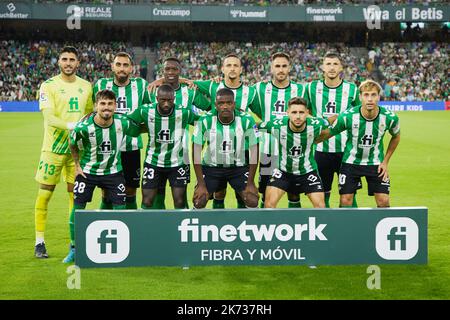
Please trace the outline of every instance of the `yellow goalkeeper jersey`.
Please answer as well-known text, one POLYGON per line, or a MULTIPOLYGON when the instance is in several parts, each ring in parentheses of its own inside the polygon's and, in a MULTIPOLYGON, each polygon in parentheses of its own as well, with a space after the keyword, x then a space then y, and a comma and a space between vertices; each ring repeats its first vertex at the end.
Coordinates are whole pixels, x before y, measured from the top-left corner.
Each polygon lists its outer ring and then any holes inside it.
MULTIPOLYGON (((75 82, 66 82, 61 79, 61 75, 57 75, 42 83, 39 92, 39 106, 40 110, 49 109, 53 115, 64 123, 73 123, 78 121, 87 113, 93 111, 92 92, 92 87, 89 82, 77 76, 75 82)), ((42 151, 48 151, 59 154, 65 154, 70 153, 69 144, 69 130, 49 125, 48 121, 44 121, 44 137, 42 151)))

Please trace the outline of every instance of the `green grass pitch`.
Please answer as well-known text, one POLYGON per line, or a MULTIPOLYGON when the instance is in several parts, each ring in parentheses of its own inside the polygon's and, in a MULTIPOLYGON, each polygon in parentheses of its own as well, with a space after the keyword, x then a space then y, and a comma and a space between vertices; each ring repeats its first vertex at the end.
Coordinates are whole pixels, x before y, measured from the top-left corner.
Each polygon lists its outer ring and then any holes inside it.
MULTIPOLYGON (((369 290, 366 285, 368 265, 344 266, 320 266, 314 270, 305 266, 223 267, 192 267, 186 271, 179 267, 149 267, 106 269, 81 269, 81 290, 71 290, 67 288, 67 266, 61 263, 68 250, 68 205, 64 184, 59 184, 50 202, 46 235, 46 242, 50 257, 46 260, 34 259, 34 204, 38 186, 34 179, 35 171, 38 163, 43 133, 41 113, 0 113, 0 236, 0 299, 343 299, 450 299, 450 194, 449 190, 450 172, 450 149, 449 136, 450 112, 436 111, 432 112, 400 112, 402 131, 402 140, 390 163, 392 206, 425 206, 429 208, 429 265, 381 265, 381 290, 369 290)), ((374 200, 366 195, 366 186, 358 197, 359 205, 365 207, 374 206, 374 200)), ((234 195, 230 191, 226 203, 227 208, 235 208, 234 195)), ((98 208, 100 194, 96 192, 95 201, 87 208, 98 208)), ((335 188, 332 195, 332 206, 337 206, 338 196, 335 188)), ((306 197, 302 196, 303 207, 311 207, 306 197)), ((189 188, 189 197, 192 196, 193 182, 189 188)), ((169 195, 167 203, 168 207, 172 206, 169 195)), ((286 199, 279 206, 286 207, 286 199)))

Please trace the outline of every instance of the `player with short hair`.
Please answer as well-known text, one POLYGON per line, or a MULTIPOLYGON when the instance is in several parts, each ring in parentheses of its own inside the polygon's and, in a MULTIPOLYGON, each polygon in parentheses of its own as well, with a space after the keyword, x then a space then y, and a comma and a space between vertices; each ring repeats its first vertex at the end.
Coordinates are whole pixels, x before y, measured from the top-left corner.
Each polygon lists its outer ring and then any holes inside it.
POLYGON ((60 52, 58 63, 60 73, 41 84, 39 91, 39 105, 44 117, 44 137, 39 164, 35 179, 39 184, 39 189, 35 205, 35 230, 36 234, 35 253, 36 258, 48 258, 44 237, 47 219, 48 204, 62 174, 64 180, 67 184, 67 189, 69 196, 69 213, 73 209, 73 190, 75 165, 69 150, 69 130, 73 129, 76 123, 83 115, 92 111, 92 89, 90 83, 76 75, 80 63, 77 49, 67 45, 60 52))
MULTIPOLYGON (((312 116, 317 117, 327 117, 338 114, 354 106, 360 105, 358 90, 356 84, 345 80, 341 77, 344 67, 341 58, 338 53, 329 51, 324 55, 322 63, 323 79, 311 81, 307 86, 307 93, 310 111, 312 116)), ((329 203, 334 175, 339 173, 347 136, 344 132, 317 145, 315 157, 324 188, 326 207, 331 207, 329 203)), ((357 207, 356 197, 352 206, 357 207)))
POLYGON ((308 117, 307 101, 303 98, 297 97, 293 97, 288 102, 287 116, 282 118, 261 123, 259 128, 267 132, 274 137, 274 142, 277 146, 280 154, 278 163, 267 186, 264 208, 276 208, 279 201, 286 191, 297 194, 302 193, 306 194, 315 208, 324 208, 325 206, 323 189, 321 179, 317 171, 317 165, 314 159, 314 144, 320 136, 320 133, 329 126, 328 120, 320 118, 308 117))
MULTIPOLYGON (((175 89, 175 106, 183 108, 188 108, 197 113, 201 110, 207 111, 211 108, 211 101, 203 95, 200 91, 190 87, 184 83, 180 83, 180 75, 182 70, 181 63, 176 57, 169 57, 164 60, 163 67, 163 78, 156 80, 149 85, 150 91, 150 97, 151 103, 157 103, 157 97, 155 88, 163 84, 169 84, 175 89)), ((153 209, 165 209, 165 187, 159 189, 156 197, 153 202, 153 209)), ((185 149, 188 150, 189 144, 189 131, 187 126, 185 134, 187 135, 184 137, 185 149)))
MULTIPOLYGON (((225 88, 232 90, 234 94, 236 110, 243 112, 247 112, 251 111, 256 113, 257 109, 253 106, 256 91, 253 87, 243 84, 241 77, 243 70, 242 62, 239 56, 233 53, 230 53, 223 58, 222 62, 221 71, 223 74, 223 80, 219 82, 215 79, 205 80, 197 80, 192 82, 198 87, 199 91, 211 97, 212 109, 215 109, 215 103, 217 94, 220 89, 225 88)), ((226 188, 213 193, 213 208, 224 208, 224 201, 226 194, 226 188)), ((236 193, 237 205, 238 208, 245 208, 246 206, 244 201, 240 197, 238 193, 236 193)))
POLYGON ((128 136, 140 136, 140 126, 123 115, 115 113, 117 104, 115 93, 110 90, 102 90, 97 92, 94 113, 78 123, 71 134, 69 147, 75 163, 76 175, 74 190, 74 206, 69 221, 71 242, 69 252, 63 262, 69 263, 74 261, 75 253, 75 241, 74 220, 75 210, 85 208, 87 203, 91 202, 95 187, 100 187, 105 191, 106 195, 111 201, 114 209, 126 209, 125 181, 122 170, 121 154, 120 150, 126 142, 128 136))
POLYGON ((142 209, 152 209, 158 190, 166 187, 167 180, 169 180, 172 192, 175 209, 182 209, 187 208, 186 193, 187 189, 187 185, 190 181, 189 152, 184 143, 186 129, 196 121, 199 117, 189 108, 183 108, 174 104, 175 95, 172 86, 166 84, 159 87, 157 93, 157 104, 144 104, 128 116, 138 123, 144 123, 148 128, 148 142, 143 172, 142 191, 142 209))
POLYGON ((68 254, 62 262, 67 263, 73 262, 75 257, 75 232, 74 228, 75 210, 86 208, 86 203, 91 202, 95 187, 102 188, 112 203, 113 209, 125 209, 125 179, 122 172, 121 149, 129 136, 136 137, 140 135, 140 126, 123 115, 115 113, 117 104, 115 92, 109 90, 100 90, 95 96, 95 113, 79 122, 71 134, 69 147, 75 164, 76 176, 74 190, 74 206, 69 219, 70 235, 70 246, 68 254))
MULTIPOLYGON (((281 52, 276 52, 271 57, 271 81, 261 81, 254 85, 256 91, 255 106, 258 114, 264 123, 284 118, 287 114, 287 105, 289 100, 294 97, 305 97, 306 93, 305 86, 290 80, 290 73, 292 66, 290 57, 287 53, 281 52)), ((264 206, 265 193, 267 185, 272 175, 272 171, 276 165, 278 156, 278 150, 276 150, 276 144, 273 137, 266 133, 261 136, 260 143, 260 164, 259 191, 262 195, 261 207, 264 206)), ((288 192, 289 208, 297 208, 301 207, 299 194, 288 192)))
MULTIPOLYGON (((138 108, 138 106, 150 102, 149 94, 147 91, 148 82, 144 79, 139 77, 132 77, 134 63, 132 58, 127 52, 118 52, 114 57, 111 67, 113 74, 113 78, 102 78, 98 80, 94 86, 94 98, 96 93, 102 90, 112 90, 115 94, 117 98, 117 102, 116 113, 123 114, 129 114, 138 108)), ((126 203, 127 209, 137 209, 136 196, 136 192, 139 187, 140 181, 140 171, 141 167, 140 150, 143 146, 142 137, 132 137, 128 136, 126 143, 122 147, 121 151, 122 153, 121 157, 126 189, 126 203)), ((111 209, 112 205, 111 201, 103 195, 101 209, 111 209)))
POLYGON ((339 174, 340 207, 351 207, 354 195, 358 187, 358 184, 362 177, 366 177, 369 195, 374 194, 377 207, 390 207, 389 196, 390 183, 388 169, 388 163, 400 141, 400 127, 398 115, 378 105, 380 98, 381 86, 373 80, 367 80, 362 82, 359 88, 362 106, 351 108, 340 114, 331 129, 325 131, 320 139, 326 139, 346 130, 347 138, 339 174), (386 153, 384 151, 383 139, 387 130, 392 135, 386 153))
POLYGON ((222 88, 217 91, 215 103, 215 109, 201 116, 195 127, 193 135, 193 160, 197 183, 194 194, 193 201, 195 208, 205 208, 209 198, 214 192, 225 189, 228 182, 240 196, 248 207, 258 207, 258 194, 254 181, 258 160, 258 150, 257 127, 252 117, 247 113, 237 110, 233 91, 227 88, 222 88), (202 150, 205 145, 205 150, 202 158, 202 150), (248 158, 245 154, 248 149, 248 158))

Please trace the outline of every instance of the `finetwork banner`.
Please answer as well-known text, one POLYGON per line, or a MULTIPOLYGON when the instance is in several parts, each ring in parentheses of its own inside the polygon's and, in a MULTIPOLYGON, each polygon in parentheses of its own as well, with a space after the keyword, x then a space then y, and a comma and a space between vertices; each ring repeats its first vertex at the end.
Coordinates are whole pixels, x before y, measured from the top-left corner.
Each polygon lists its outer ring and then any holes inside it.
POLYGON ((412 208, 366 209, 313 209, 233 210, 133 211, 76 211, 75 222, 77 248, 76 253, 76 264, 81 267, 169 266, 246 265, 337 265, 360 264, 426 264, 428 252, 427 239, 427 208, 412 208))

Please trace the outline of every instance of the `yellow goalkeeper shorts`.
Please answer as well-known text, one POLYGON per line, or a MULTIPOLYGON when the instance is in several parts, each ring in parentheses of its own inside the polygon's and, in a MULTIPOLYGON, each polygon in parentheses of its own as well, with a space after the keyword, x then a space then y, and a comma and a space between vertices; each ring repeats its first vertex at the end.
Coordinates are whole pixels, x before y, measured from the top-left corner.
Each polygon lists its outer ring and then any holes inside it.
POLYGON ((59 154, 43 151, 41 155, 35 179, 39 184, 55 185, 59 183, 61 175, 63 176, 63 180, 67 183, 74 183, 75 168, 75 164, 71 155, 72 154, 59 154))

